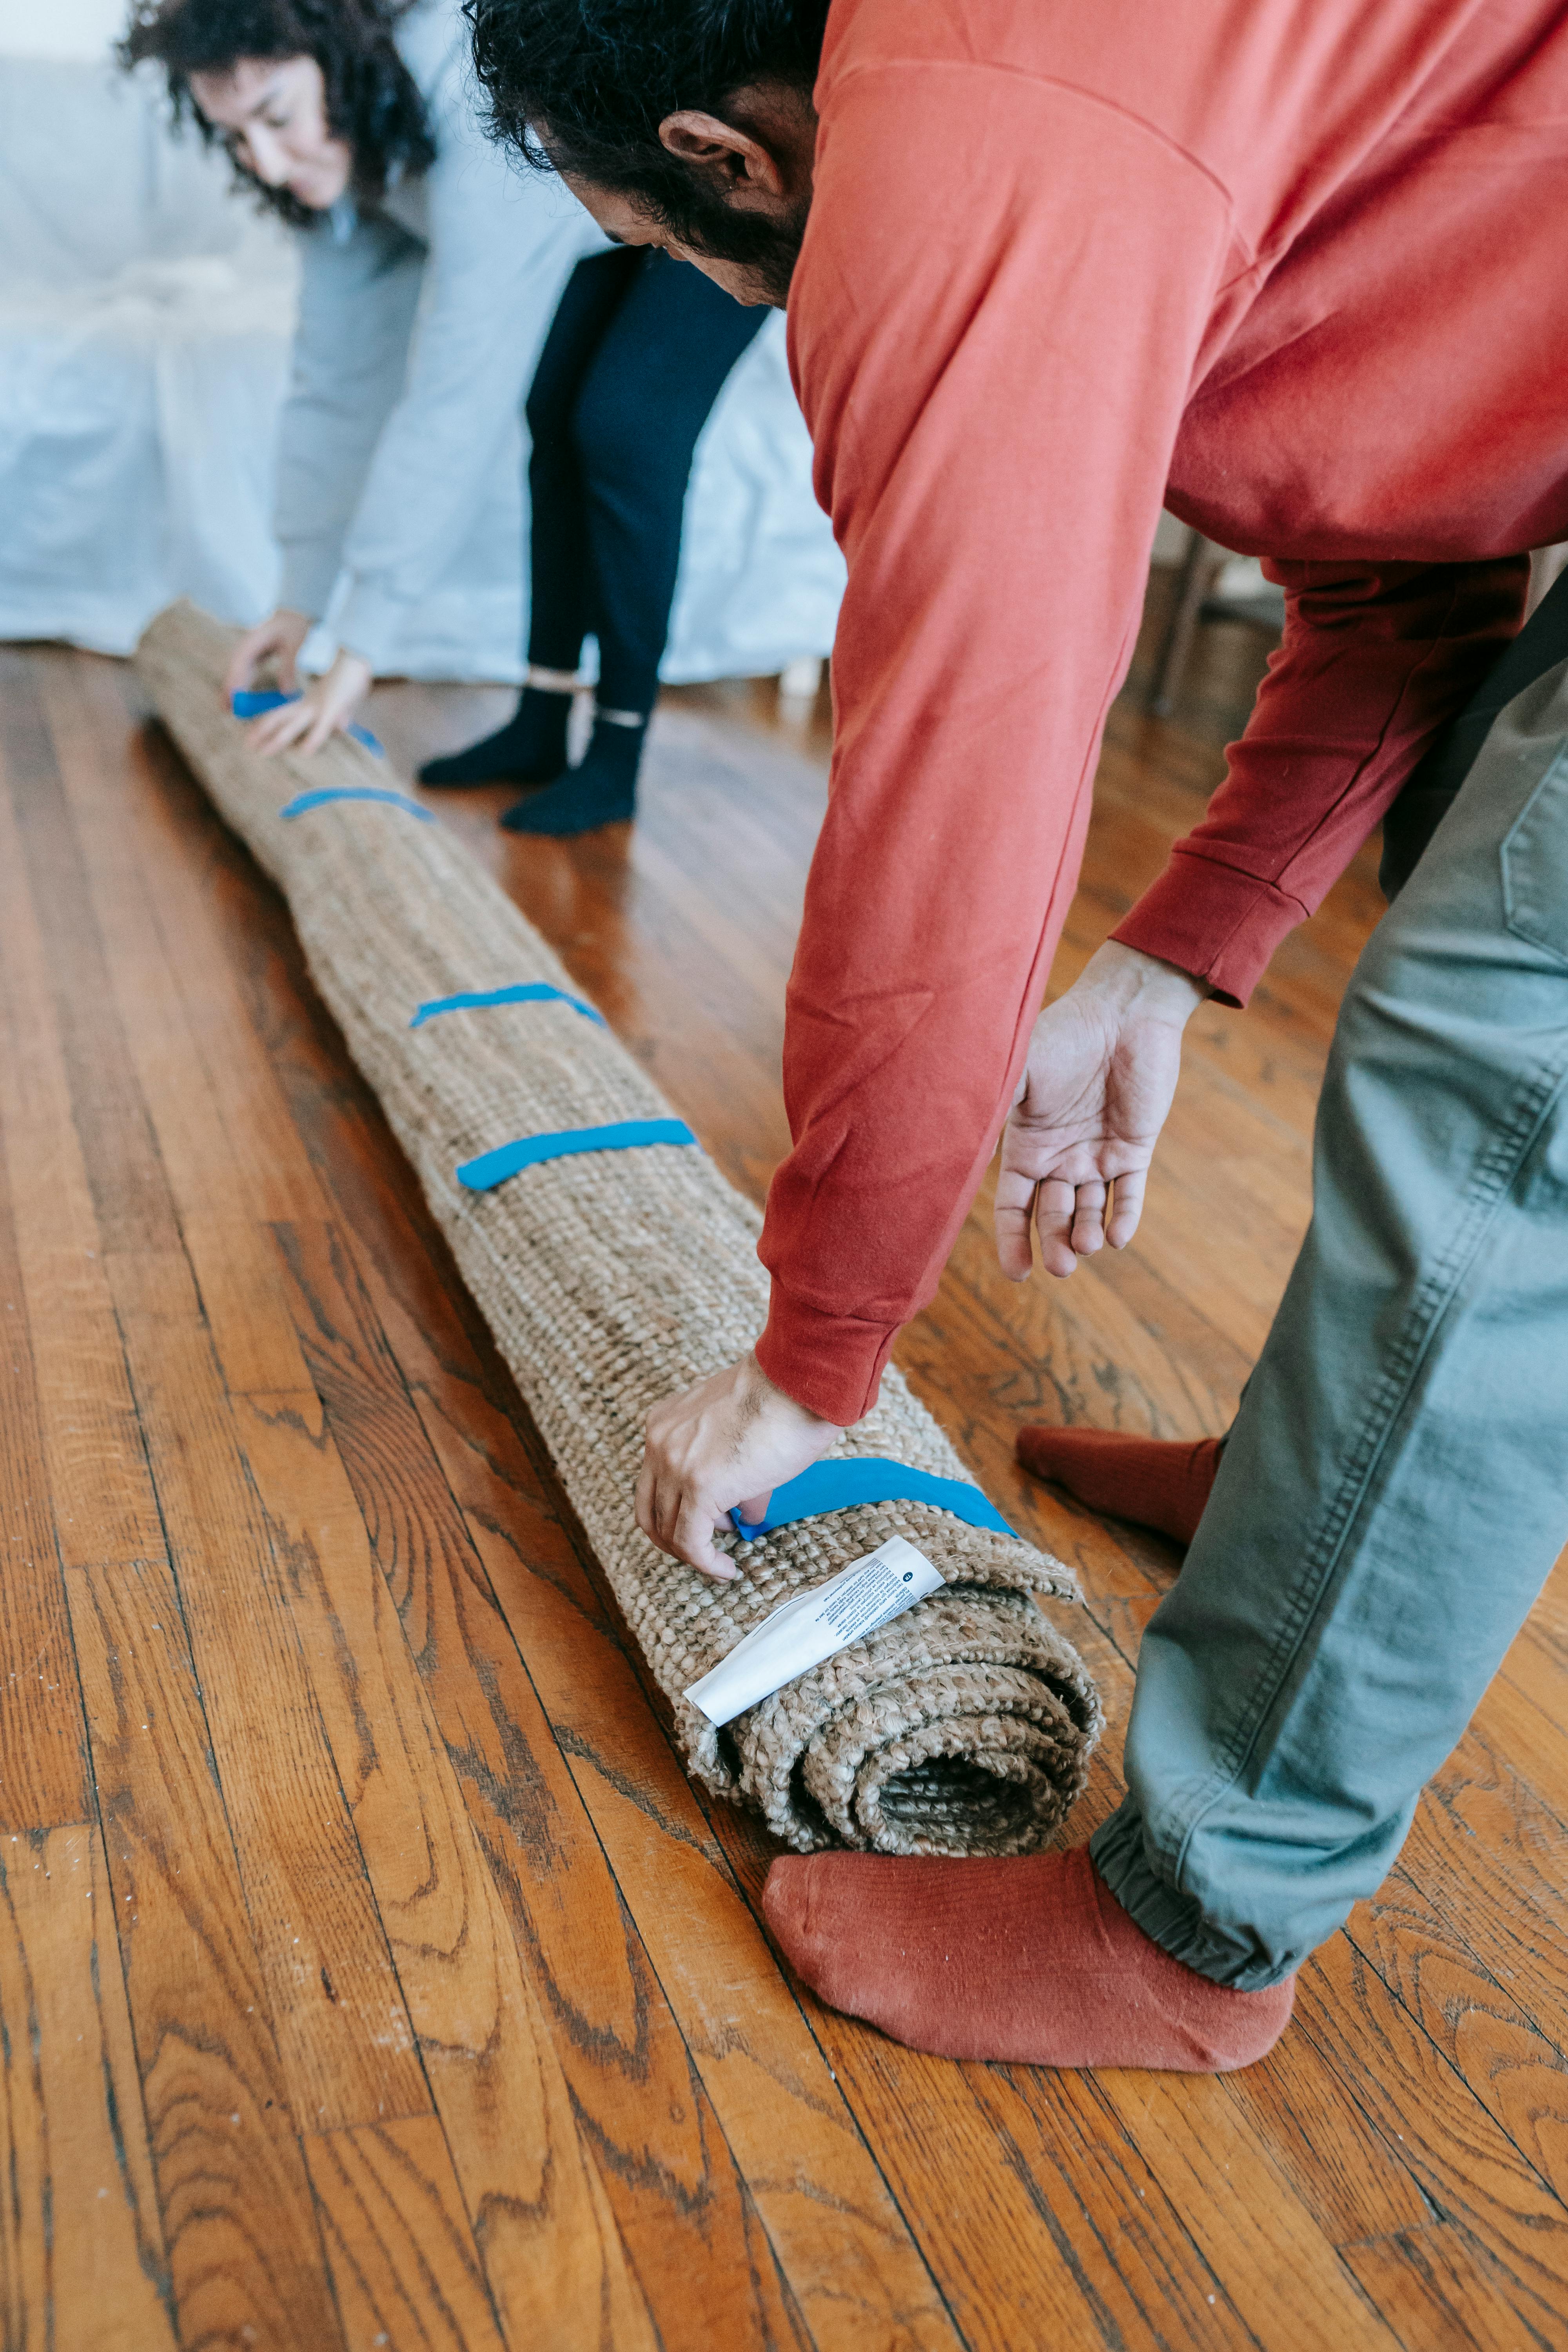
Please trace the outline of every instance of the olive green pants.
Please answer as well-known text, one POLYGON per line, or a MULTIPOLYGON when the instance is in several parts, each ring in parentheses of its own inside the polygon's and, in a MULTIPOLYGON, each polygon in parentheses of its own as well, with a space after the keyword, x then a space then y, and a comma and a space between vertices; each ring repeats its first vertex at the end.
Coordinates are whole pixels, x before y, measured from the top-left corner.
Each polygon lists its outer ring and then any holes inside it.
MULTIPOLYGON (((1252 1990, 1288 1976, 1383 1879, 1405 1836, 1422 1785, 1452 1749, 1568 1537, 1568 660, 1561 659, 1504 706, 1460 763, 1464 778, 1356 966, 1342 1006, 1318 1113, 1312 1222, 1223 1456, 1215 1488, 1180 1576, 1145 1633, 1127 1744, 1127 1800, 1092 1842, 1095 1863, 1116 1897, 1161 1946, 1212 1979, 1252 1990)), ((1494 675, 1508 688, 1544 642, 1534 622, 1494 675)), ((1536 622, 1556 620, 1559 652, 1568 604, 1554 593, 1536 622)))

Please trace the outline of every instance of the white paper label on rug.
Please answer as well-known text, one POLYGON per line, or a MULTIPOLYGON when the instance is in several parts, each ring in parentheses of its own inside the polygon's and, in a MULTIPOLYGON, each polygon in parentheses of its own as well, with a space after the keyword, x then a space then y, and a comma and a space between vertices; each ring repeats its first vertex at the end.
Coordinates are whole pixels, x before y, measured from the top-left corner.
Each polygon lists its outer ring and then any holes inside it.
POLYGON ((785 1601, 737 1643, 725 1658, 683 1694, 717 1727, 725 1724, 852 1643, 862 1639, 942 1586, 945 1579, 917 1548, 897 1535, 829 1580, 785 1601))

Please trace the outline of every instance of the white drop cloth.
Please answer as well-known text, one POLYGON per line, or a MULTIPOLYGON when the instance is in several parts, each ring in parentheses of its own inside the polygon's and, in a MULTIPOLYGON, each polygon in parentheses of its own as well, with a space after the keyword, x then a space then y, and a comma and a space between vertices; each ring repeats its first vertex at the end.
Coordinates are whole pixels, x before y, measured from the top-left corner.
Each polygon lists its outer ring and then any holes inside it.
MULTIPOLYGON (((0 58, 0 638, 62 638, 110 653, 128 653, 153 613, 184 593, 229 621, 253 622, 274 603, 279 561, 270 532, 272 442, 288 364, 296 269, 290 235, 231 193, 226 166, 190 134, 171 141, 155 81, 127 82, 108 66, 0 58)), ((809 444, 787 380, 781 319, 772 320, 733 373, 699 446, 665 677, 675 680, 773 672, 796 656, 829 650, 843 566, 809 488, 809 444)), ((521 421, 481 520, 411 623, 394 666, 416 677, 514 678, 523 634, 521 421)))

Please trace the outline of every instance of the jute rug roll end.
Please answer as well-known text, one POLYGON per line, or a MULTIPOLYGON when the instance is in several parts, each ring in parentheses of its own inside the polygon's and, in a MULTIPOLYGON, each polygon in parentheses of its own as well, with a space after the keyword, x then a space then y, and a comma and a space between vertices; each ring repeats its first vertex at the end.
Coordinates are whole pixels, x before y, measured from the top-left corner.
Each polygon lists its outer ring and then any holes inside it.
MULTIPOLYGON (((1102 1714, 1083 1661, 1035 1606, 1035 1595, 1078 1598, 1070 1570, 1022 1540, 922 1500, 860 1503, 729 1545, 742 1574, 723 1586, 664 1558, 636 1529, 631 1505, 648 1407, 744 1354, 766 1317, 766 1277, 755 1256, 759 1215, 695 1145, 638 1066, 593 1012, 548 946, 464 847, 370 751, 341 738, 311 759, 256 757, 220 694, 234 633, 183 603, 149 625, 136 664, 160 715, 215 803, 288 898, 316 984, 382 1104, 525 1399, 627 1622, 672 1709, 689 1769, 721 1796, 758 1811, 776 1835, 800 1851, 839 1844, 901 1853, 1010 1854, 1047 1843, 1081 1789, 1102 1714), (682 1695, 781 1602, 863 1557, 896 1533, 914 1543, 943 1575, 945 1588, 719 1730, 682 1695), (522 1148, 518 1171, 479 1191, 457 1174, 511 1145, 522 1148), (654 1139, 625 1141, 630 1123, 658 1123, 654 1139)), ((892 1370, 876 1409, 835 1451, 972 1485, 951 1444, 892 1370)))

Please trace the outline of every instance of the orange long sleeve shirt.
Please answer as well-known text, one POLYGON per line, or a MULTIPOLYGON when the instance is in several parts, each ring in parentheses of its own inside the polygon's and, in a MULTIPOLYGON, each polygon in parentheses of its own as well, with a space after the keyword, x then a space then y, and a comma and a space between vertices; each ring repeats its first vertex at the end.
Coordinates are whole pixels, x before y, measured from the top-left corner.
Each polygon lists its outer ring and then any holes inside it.
POLYGON ((1004 1124, 1078 870, 1104 716, 1130 658, 1161 503, 1231 548, 1262 555, 1289 594, 1285 640, 1209 814, 1115 934, 1243 1001, 1281 935, 1313 908, 1520 620, 1530 547, 1568 537, 1568 0, 836 0, 820 71, 815 203, 788 308, 793 367, 816 448, 816 486, 849 564, 834 663, 837 721, 831 785, 788 993, 784 1085, 795 1146, 773 1181, 761 1247, 773 1294, 759 1360, 784 1390, 843 1424, 868 1411, 897 1329, 928 1300, 1004 1124))

